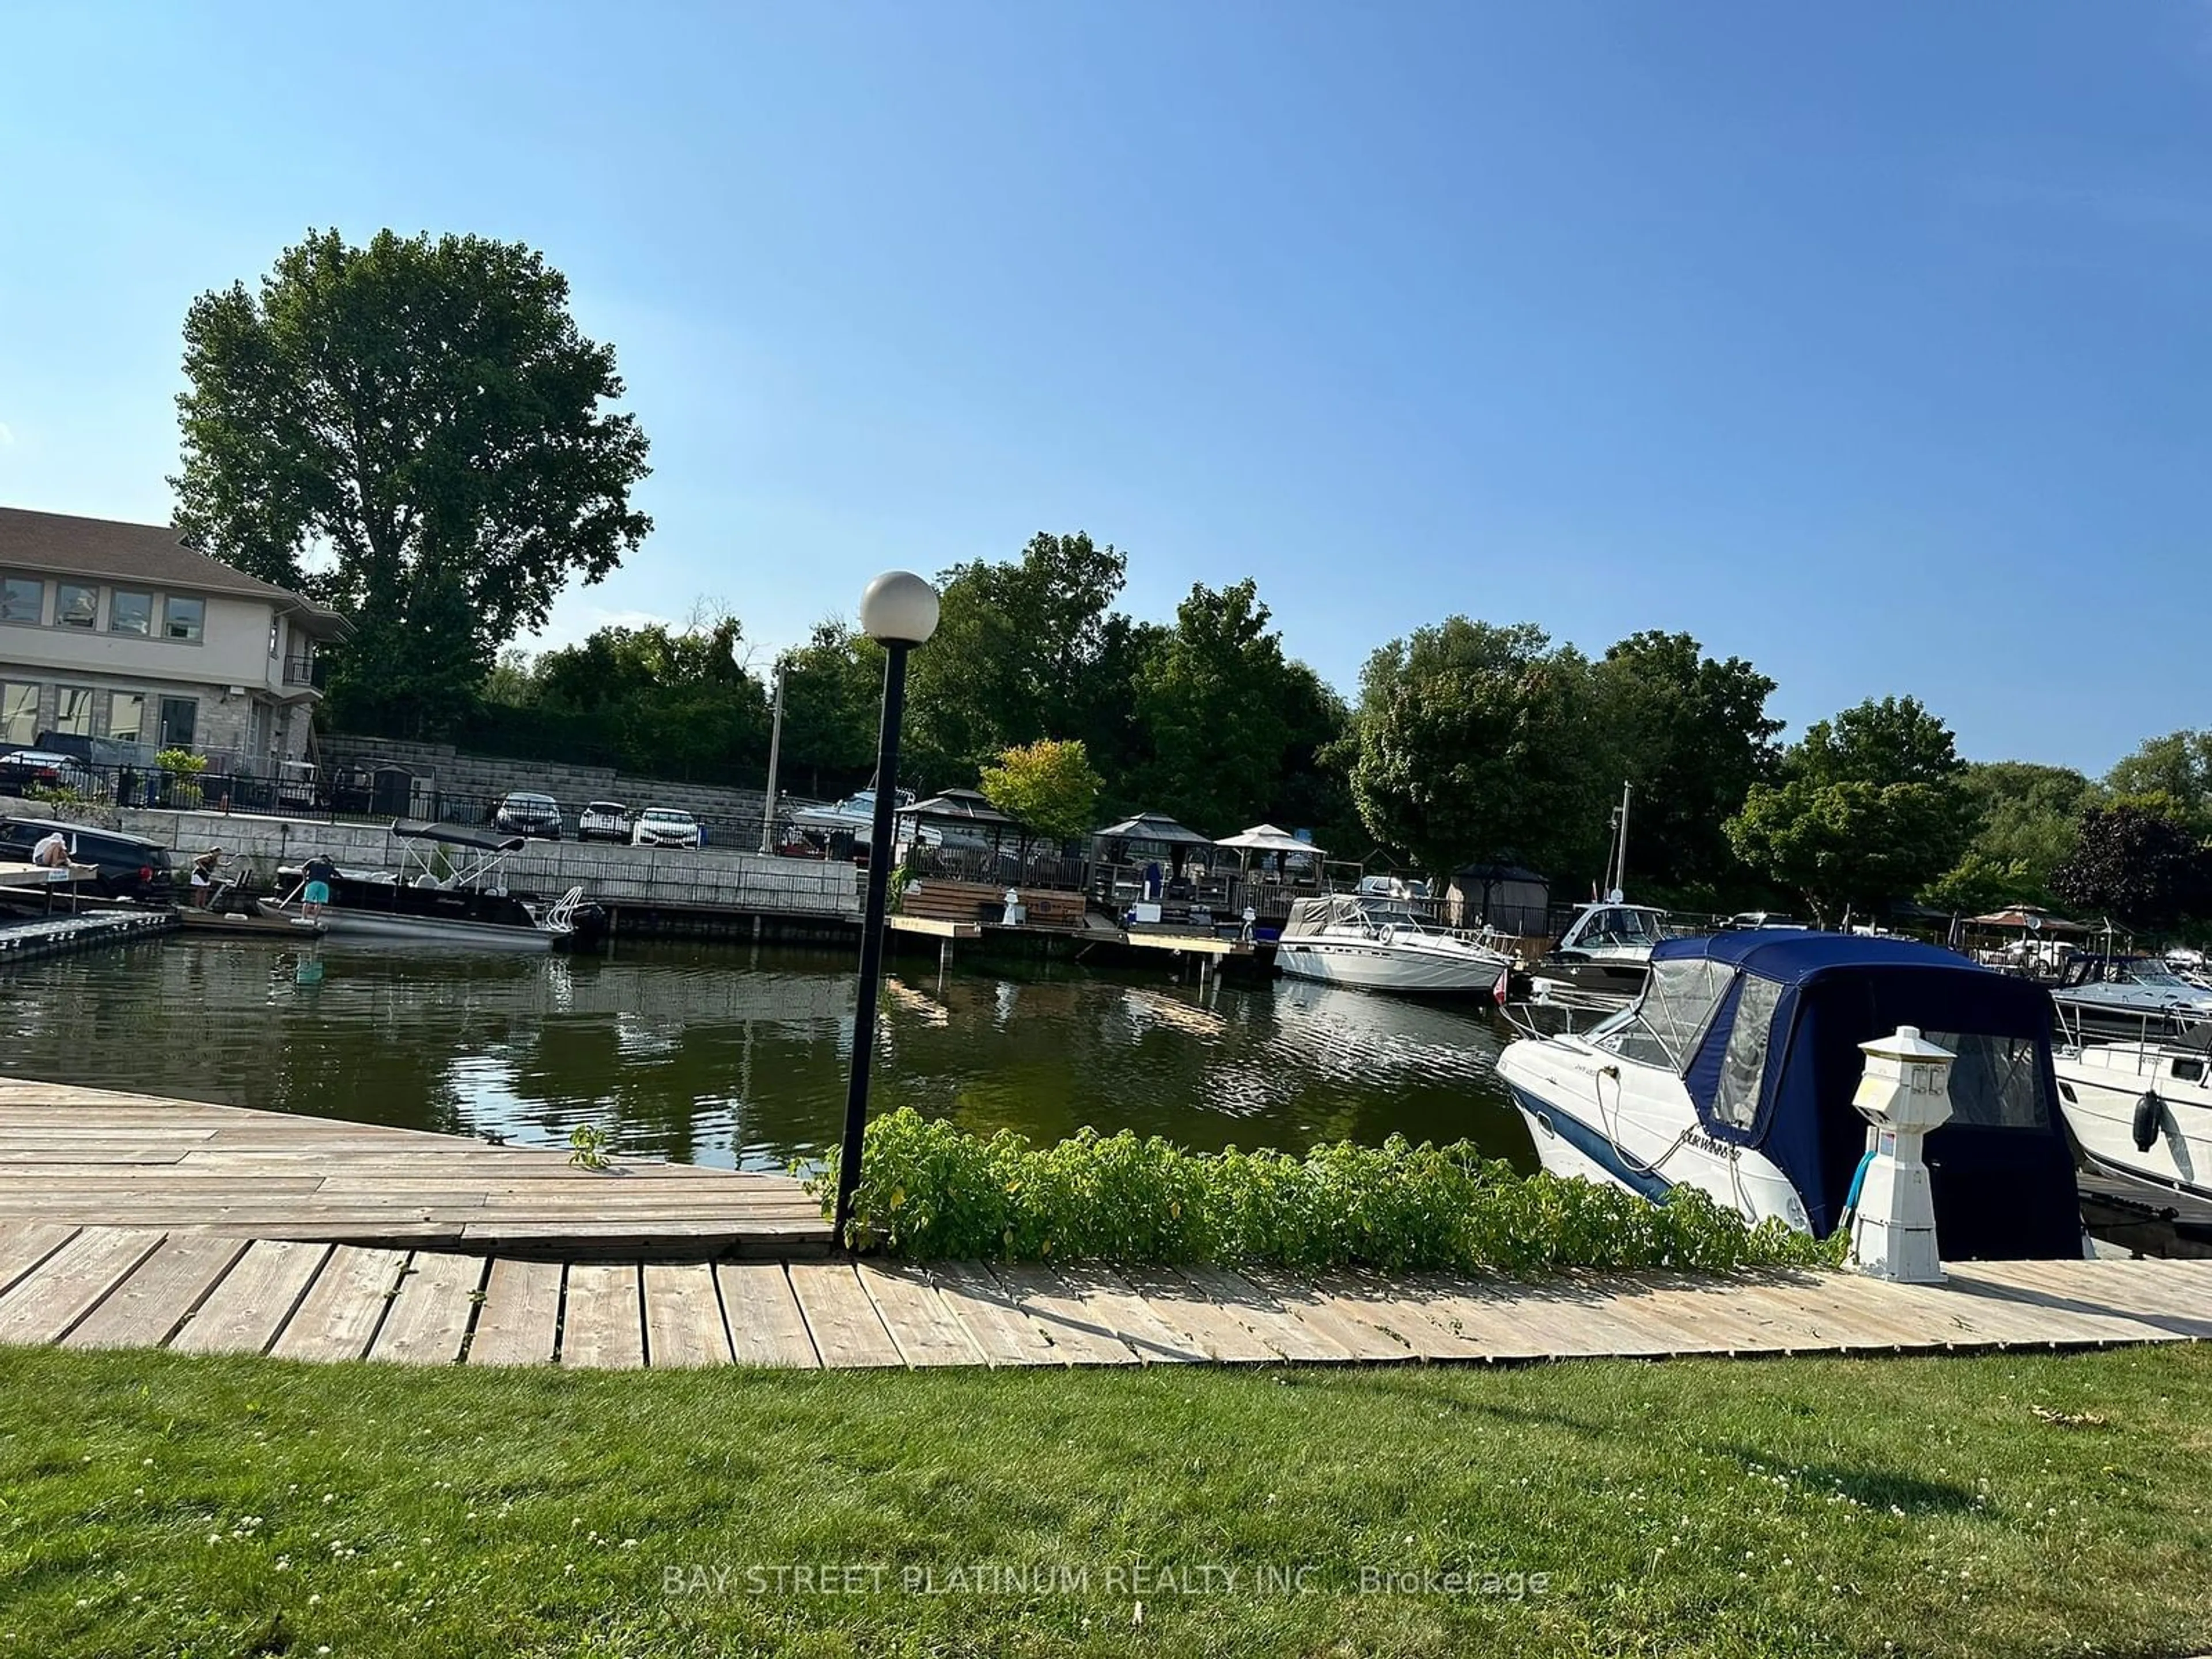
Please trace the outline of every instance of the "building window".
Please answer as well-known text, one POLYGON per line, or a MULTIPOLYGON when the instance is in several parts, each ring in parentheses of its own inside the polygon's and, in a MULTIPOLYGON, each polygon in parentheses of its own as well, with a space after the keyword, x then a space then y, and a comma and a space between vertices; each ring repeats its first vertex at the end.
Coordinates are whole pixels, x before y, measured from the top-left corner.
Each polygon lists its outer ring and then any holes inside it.
POLYGON ((280 621, 272 614, 269 635, 268 654, 272 659, 278 657, 280 650, 280 621))
POLYGON ((98 587, 83 584, 64 582, 58 584, 55 617, 55 624, 90 629, 95 626, 98 606, 98 587))
POLYGON ((37 624, 43 620, 44 582, 35 578, 9 576, 0 579, 0 622, 37 624))
POLYGON ((190 698, 163 697, 159 701, 160 743, 161 749, 190 749, 194 744, 196 732, 197 701, 190 698))
POLYGON ((37 684, 0 682, 0 743, 19 747, 33 744, 37 738, 40 689, 37 684))
POLYGON ((94 736, 94 693, 90 688, 57 686, 56 690, 57 701, 53 727, 54 731, 85 737, 94 736))
POLYGON ((112 632, 148 635, 152 630, 153 599, 150 593, 116 590, 111 597, 109 629, 112 632))
POLYGON ((112 740, 136 744, 143 740, 146 698, 143 694, 112 693, 110 699, 107 736, 112 740))
POLYGON ((202 638, 204 618, 205 600, 195 598, 185 598, 172 595, 166 599, 163 636, 170 641, 198 641, 202 638))

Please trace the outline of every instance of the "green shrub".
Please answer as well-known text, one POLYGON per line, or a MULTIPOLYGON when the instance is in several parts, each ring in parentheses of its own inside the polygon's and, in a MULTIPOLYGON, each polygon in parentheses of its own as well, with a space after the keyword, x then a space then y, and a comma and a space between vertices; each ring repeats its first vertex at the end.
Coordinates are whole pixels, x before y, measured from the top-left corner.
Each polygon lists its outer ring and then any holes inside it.
MULTIPOLYGON (((1270 1151, 1194 1153, 1162 1139, 1085 1131, 1044 1148, 1006 1131, 985 1139, 903 1108, 870 1122, 853 1219, 857 1248, 912 1259, 1086 1260, 1135 1264, 1262 1263, 1298 1268, 1359 1266, 1392 1271, 1453 1270, 1530 1273, 1570 1267, 1729 1269, 1743 1266, 1832 1263, 1840 1249, 1770 1221, 1753 1229, 1700 1191, 1681 1188, 1656 1205, 1616 1188, 1543 1175, 1524 1177, 1466 1143, 1414 1146, 1395 1135, 1377 1149, 1334 1142, 1299 1158, 1270 1151)), ((807 1186, 828 1207, 836 1190, 836 1156, 807 1186)))

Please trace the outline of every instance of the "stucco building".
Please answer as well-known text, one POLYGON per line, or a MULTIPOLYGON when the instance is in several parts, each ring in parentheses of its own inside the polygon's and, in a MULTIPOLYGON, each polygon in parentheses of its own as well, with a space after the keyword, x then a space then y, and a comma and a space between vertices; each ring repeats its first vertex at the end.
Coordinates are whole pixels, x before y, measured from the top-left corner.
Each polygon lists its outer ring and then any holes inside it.
POLYGON ((162 747, 190 748, 228 769, 264 775, 306 752, 313 710, 319 700, 318 653, 351 631, 346 619, 301 596, 256 579, 191 548, 173 528, 0 507, 0 750, 30 745, 49 732, 104 740, 99 752, 118 762, 143 763, 162 747))

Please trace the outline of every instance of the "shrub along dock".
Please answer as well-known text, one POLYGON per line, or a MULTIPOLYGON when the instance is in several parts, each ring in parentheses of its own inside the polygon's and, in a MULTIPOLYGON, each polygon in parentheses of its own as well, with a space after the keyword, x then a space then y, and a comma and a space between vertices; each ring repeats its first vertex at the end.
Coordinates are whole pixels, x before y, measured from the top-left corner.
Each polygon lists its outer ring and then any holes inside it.
POLYGON ((47 1085, 0 1082, 0 1343, 257 1352, 304 1358, 632 1368, 737 1364, 805 1368, 1529 1361, 1585 1357, 1922 1352, 2172 1343, 2212 1338, 2212 1263, 2119 1261, 1955 1264, 1944 1286, 1906 1286, 1817 1270, 1561 1275, 1528 1283, 1480 1274, 1361 1274, 954 1262, 923 1265, 833 1258, 817 1208, 794 1181, 666 1165, 629 1165, 620 1174, 574 1168, 561 1153, 496 1147, 452 1137, 47 1085))

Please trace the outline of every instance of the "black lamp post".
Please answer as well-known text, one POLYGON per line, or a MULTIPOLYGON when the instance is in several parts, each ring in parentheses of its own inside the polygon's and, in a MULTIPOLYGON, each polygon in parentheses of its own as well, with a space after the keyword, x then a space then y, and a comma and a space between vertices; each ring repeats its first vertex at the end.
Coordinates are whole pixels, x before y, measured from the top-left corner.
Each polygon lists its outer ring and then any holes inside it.
POLYGON ((834 1236, 840 1243, 847 1243, 854 1198, 860 1180, 877 1006, 879 994, 896 799, 896 766, 908 651, 930 638, 939 620, 939 596, 924 578, 896 570, 877 577, 866 588, 860 604, 861 630, 885 647, 886 663, 853 1045, 834 1223, 834 1236))

